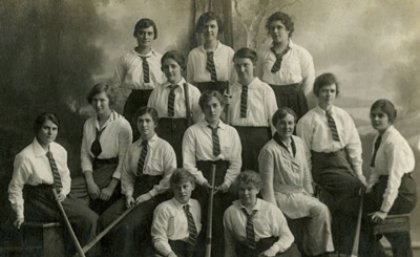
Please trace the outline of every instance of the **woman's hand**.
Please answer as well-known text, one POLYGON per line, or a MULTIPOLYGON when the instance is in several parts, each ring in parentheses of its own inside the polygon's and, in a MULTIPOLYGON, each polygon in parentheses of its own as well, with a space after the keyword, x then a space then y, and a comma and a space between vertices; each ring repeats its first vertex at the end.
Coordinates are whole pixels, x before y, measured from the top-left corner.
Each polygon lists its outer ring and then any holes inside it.
POLYGON ((20 229, 21 226, 24 222, 24 218, 22 217, 18 217, 13 223, 14 226, 18 229, 20 229))
POLYGON ((62 189, 57 195, 57 200, 60 202, 64 201, 66 197, 66 196, 62 191, 62 189))
POLYGON ((146 201, 150 200, 151 198, 150 194, 146 193, 147 194, 143 194, 136 198, 135 203, 136 205, 146 201))
POLYGON ((91 199, 96 200, 100 196, 101 192, 100 188, 97 185, 94 181, 89 181, 91 182, 87 182, 87 189, 89 194, 91 198, 91 199))
POLYGON ((276 252, 275 252, 269 248, 270 249, 268 249, 265 251, 259 254, 258 257, 274 257, 276 254, 276 252))
POLYGON ((113 194, 114 193, 115 187, 108 185, 108 186, 104 188, 100 191, 100 195, 99 198, 104 201, 108 201, 113 194))
POLYGON ((378 211, 376 212, 368 214, 371 216, 372 221, 376 223, 380 223, 387 217, 387 213, 380 211, 378 211))
POLYGON ((135 203, 135 200, 133 196, 131 194, 130 196, 126 196, 126 207, 129 208, 133 207, 135 203))
POLYGON ((168 257, 177 257, 177 256, 173 251, 169 253, 168 257))
POLYGON ((223 184, 220 185, 215 188, 215 193, 219 192, 224 193, 226 193, 228 191, 229 187, 229 186, 223 183, 223 184))

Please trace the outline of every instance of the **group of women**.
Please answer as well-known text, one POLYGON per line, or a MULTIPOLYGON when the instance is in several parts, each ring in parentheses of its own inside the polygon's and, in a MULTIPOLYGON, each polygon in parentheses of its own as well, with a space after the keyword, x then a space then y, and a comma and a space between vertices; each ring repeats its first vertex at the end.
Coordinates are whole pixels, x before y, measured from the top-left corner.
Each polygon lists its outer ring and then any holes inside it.
MULTIPOLYGON (((307 50, 292 42, 293 22, 287 14, 277 11, 267 19, 266 28, 273 40, 272 47, 264 50, 260 61, 254 50, 245 47, 236 51, 217 40, 224 24, 215 13, 207 12, 200 16, 195 30, 203 36, 203 45, 194 48, 186 58, 176 50, 168 51, 163 56, 151 47, 158 34, 156 24, 151 19, 141 19, 135 26, 133 35, 137 40, 137 47, 123 56, 117 65, 115 76, 115 87, 100 83, 92 88, 86 98, 97 114, 85 121, 81 150, 81 165, 84 177, 73 179, 71 189, 66 151, 54 141, 60 127, 59 119, 52 113, 42 113, 35 121, 35 141, 16 156, 13 176, 9 188, 9 199, 17 216, 15 224, 18 228, 27 220, 38 219, 44 220, 57 219, 58 214, 52 201, 51 188, 59 190, 59 198, 83 245, 93 239, 96 232, 105 228, 128 208, 136 207, 102 242, 102 256, 147 256, 145 250, 150 244, 150 225, 154 208, 166 198, 171 174, 176 167, 184 167, 194 176, 198 185, 193 194, 203 209, 203 232, 206 226, 209 191, 214 190, 213 231, 213 256, 224 256, 223 213, 232 202, 234 193, 233 183, 242 170, 256 170, 262 178, 261 195, 264 200, 278 207, 289 220, 305 218, 299 248, 303 256, 327 256, 335 250, 349 252, 348 232, 338 229, 332 231, 332 227, 353 228, 361 195, 366 192, 365 201, 366 247, 361 247, 361 255, 372 256, 372 249, 379 249, 377 240, 371 236, 371 223, 384 220, 388 214, 411 212, 416 202, 416 185, 410 174, 414 169, 414 156, 406 141, 392 125, 397 115, 394 105, 389 100, 378 100, 372 106, 370 114, 372 125, 378 132, 374 145, 369 179, 365 178, 362 168, 362 146, 356 127, 350 115, 344 110, 334 105, 334 101, 339 92, 339 84, 334 74, 326 73, 316 77, 312 58, 307 50), (122 116, 112 109, 117 88, 131 89, 122 116), (330 194, 334 201, 326 205, 314 196, 314 181, 318 188, 330 194), (317 106, 309 111, 307 99, 313 91, 318 101, 317 106), (215 187, 211 186, 211 168, 216 166, 215 187), (186 80, 182 75, 186 69, 186 80)), ((410 256, 407 235, 386 235, 390 241, 396 256, 410 256)), ((279 251, 257 256, 280 256, 279 251)), ((98 251, 92 250, 88 254, 95 255, 98 251)))

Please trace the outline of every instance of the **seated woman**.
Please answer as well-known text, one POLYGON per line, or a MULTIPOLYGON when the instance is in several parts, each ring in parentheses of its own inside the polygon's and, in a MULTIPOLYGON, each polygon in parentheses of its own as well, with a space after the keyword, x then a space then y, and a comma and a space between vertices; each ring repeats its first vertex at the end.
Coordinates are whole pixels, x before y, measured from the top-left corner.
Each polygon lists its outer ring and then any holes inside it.
POLYGON ((225 212, 223 217, 225 244, 225 257, 283 257, 287 256, 294 257, 299 257, 301 256, 296 246, 293 242, 294 238, 281 211, 274 205, 257 197, 261 187, 261 178, 256 172, 250 171, 243 171, 237 178, 235 184, 239 200, 234 201, 230 207, 225 212))
MULTIPOLYGON (((367 193, 365 197, 364 211, 374 223, 379 223, 385 219, 389 214, 401 214, 410 213, 415 207, 417 200, 416 183, 412 176, 415 165, 415 160, 413 152, 408 143, 400 133, 393 125, 398 113, 390 100, 381 99, 376 101, 371 107, 370 116, 372 125, 378 132, 373 143, 373 153, 371 161, 371 172, 368 180, 367 193)), ((384 234, 392 246, 393 256, 405 257, 412 256, 412 251, 410 245, 410 238, 407 232, 399 232, 401 233, 384 234)), ((377 245, 381 243, 374 238, 373 246, 367 246, 368 252, 366 256, 372 256, 372 251, 382 249, 377 245)), ((377 256, 385 256, 382 251, 382 255, 378 254, 377 256)), ((368 225, 372 225, 369 221, 368 225)))
POLYGON ((263 182, 261 192, 263 199, 278 206, 283 213, 290 219, 297 219, 305 217, 310 217, 303 220, 303 231, 301 240, 302 251, 308 256, 319 256, 334 251, 331 229, 331 216, 328 207, 312 196, 313 192, 311 171, 308 168, 304 142, 298 137, 293 135, 295 124, 297 117, 293 110, 287 107, 282 107, 273 115, 272 122, 277 131, 269 142, 262 149, 259 156, 259 170, 263 182))
POLYGON ((142 18, 135 25, 133 35, 137 41, 137 46, 132 50, 122 56, 116 66, 113 82, 115 86, 126 89, 131 90, 131 92, 126 101, 124 108, 123 115, 130 123, 135 134, 134 139, 137 139, 139 135, 137 134, 136 127, 136 121, 133 120, 133 116, 139 107, 146 106, 150 95, 153 89, 159 84, 163 83, 165 78, 161 70, 161 66, 160 64, 162 55, 152 48, 153 41, 157 39, 158 34, 157 27, 154 21, 147 18, 142 18))
POLYGON ((187 81, 197 86, 201 92, 208 90, 216 90, 223 94, 227 88, 229 83, 234 83, 236 74, 235 74, 233 69, 232 60, 234 53, 232 48, 221 43, 218 39, 219 33, 223 33, 223 23, 216 13, 210 11, 203 14, 199 17, 196 28, 196 32, 202 35, 203 39, 203 44, 191 50, 188 56, 187 75, 187 81))
MULTIPOLYGON (((52 113, 42 113, 36 119, 34 124, 35 138, 32 143, 20 152, 15 158, 13 175, 8 188, 10 202, 17 217, 14 224, 19 230, 23 223, 27 221, 48 222, 62 220, 57 204, 54 200, 54 195, 52 190, 55 189, 58 193, 57 201, 60 201, 77 236, 82 246, 90 241, 96 236, 97 222, 98 215, 90 209, 80 200, 68 196, 71 182, 70 173, 67 164, 67 152, 62 146, 54 142, 60 128, 60 123, 56 115, 52 113)), ((94 256, 93 251, 90 251, 88 255, 94 256)))
POLYGON ((261 79, 272 86, 276 96, 278 107, 285 106, 294 110, 299 120, 308 110, 308 102, 312 89, 313 84, 315 77, 315 70, 312 56, 306 49, 292 42, 291 37, 294 30, 294 24, 291 18, 288 14, 281 12, 275 12, 267 19, 266 28, 270 35, 273 41, 272 46, 268 49, 264 49, 262 56, 262 66, 261 79))
POLYGON ((352 244, 349 240, 342 240, 347 235, 351 234, 348 229, 355 227, 355 223, 346 218, 357 212, 358 208, 352 208, 347 204, 349 200, 359 199, 361 190, 367 183, 362 171, 362 147, 358 132, 351 116, 344 110, 334 105, 334 101, 339 93, 339 85, 335 76, 330 73, 324 73, 316 78, 314 85, 314 93, 318 100, 318 106, 312 109, 308 112, 298 121, 296 129, 297 135, 302 138, 306 146, 306 155, 309 168, 312 172, 313 179, 320 187, 331 195, 334 201, 327 203, 333 217, 333 229, 338 235, 334 235, 335 247, 341 252, 346 253, 350 253, 352 244))
MULTIPOLYGON (((231 202, 231 196, 228 192, 229 188, 240 172, 241 162, 241 144, 239 136, 236 130, 232 127, 219 120, 225 105, 225 98, 217 91, 206 91, 201 96, 199 102, 201 108, 205 116, 205 120, 199 122, 187 129, 184 135, 182 147, 183 149, 183 167, 196 177, 198 186, 192 195, 197 199, 204 210, 208 209, 208 200, 211 178, 211 169, 214 164, 216 167, 215 184, 217 193, 214 197, 213 224, 212 232, 213 230, 212 256, 219 257, 223 255, 223 228, 222 219, 224 210, 228 207, 231 202)), ((205 229, 207 225, 207 211, 203 212, 203 225, 205 229)))
POLYGON ((87 99, 95 111, 96 115, 86 120, 83 129, 83 136, 81 150, 81 164, 84 178, 77 178, 73 181, 72 190, 72 195, 79 198, 90 199, 90 205, 93 210, 100 214, 118 199, 120 195, 119 185, 123 161, 129 145, 132 141, 132 133, 131 128, 126 119, 111 108, 115 100, 115 93, 111 87, 105 84, 100 83, 95 85, 88 93, 87 99))
POLYGON ((157 133, 160 137, 169 142, 174 149, 177 156, 178 167, 182 166, 182 138, 187 127, 191 125, 201 118, 201 110, 198 103, 200 95, 200 91, 194 86, 186 82, 181 73, 185 70, 186 63, 184 57, 179 51, 169 51, 164 54, 161 61, 162 65, 162 69, 168 81, 155 87, 151 94, 148 102, 148 106, 156 109, 159 117, 159 125, 157 128, 157 133))
POLYGON ((102 245, 104 249, 103 255, 106 256, 113 253, 123 257, 140 256, 145 256, 145 250, 141 251, 139 244, 150 241, 150 225, 152 221, 153 211, 158 204, 165 200, 165 193, 169 188, 169 180, 173 171, 176 167, 176 157, 174 151, 168 142, 158 137, 155 131, 158 123, 158 117, 155 109, 147 107, 141 107, 134 116, 137 121, 137 126, 140 134, 140 138, 131 144, 127 153, 123 166, 121 180, 123 197, 117 201, 101 215, 98 222, 102 230, 110 224, 128 208, 136 206, 107 237, 106 243, 102 245))
POLYGON ((228 113, 230 124, 237 129, 243 146, 242 151, 242 159, 243 161, 242 170, 249 169, 258 170, 258 166, 257 161, 259 152, 266 142, 271 139, 272 133, 270 126, 270 121, 272 116, 277 109, 276 99, 273 91, 270 86, 255 76, 255 69, 258 57, 254 50, 247 48, 242 48, 235 52, 233 60, 238 77, 238 81, 231 86, 231 98, 228 113))

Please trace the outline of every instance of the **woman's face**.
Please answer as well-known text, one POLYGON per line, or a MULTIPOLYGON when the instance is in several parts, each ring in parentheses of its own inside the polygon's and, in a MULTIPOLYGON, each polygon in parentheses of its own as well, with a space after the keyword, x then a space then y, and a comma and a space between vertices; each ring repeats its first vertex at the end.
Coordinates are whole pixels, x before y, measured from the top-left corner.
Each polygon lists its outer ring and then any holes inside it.
POLYGON ((279 20, 278 20, 270 23, 269 29, 269 33, 272 38, 273 42, 277 44, 285 42, 287 43, 289 40, 289 31, 283 23, 279 20))
POLYGON ((332 84, 321 87, 320 89, 317 96, 319 105, 322 107, 327 107, 333 105, 334 101, 336 97, 337 92, 336 88, 336 84, 332 84))
POLYGON ((217 122, 220 118, 221 115, 223 111, 223 107, 220 102, 216 97, 211 97, 211 99, 205 104, 203 108, 203 112, 205 116, 205 118, 209 123, 213 122, 217 122))
POLYGON ((242 58, 236 57, 238 58, 234 58, 234 67, 237 73, 239 82, 244 85, 248 85, 254 78, 254 70, 255 68, 253 63, 251 59, 247 58, 242 58))
POLYGON ((170 82, 171 84, 175 84, 177 83, 181 80, 182 76, 181 71, 182 70, 181 67, 174 59, 170 58, 165 58, 162 65, 162 70, 166 77, 169 83, 170 82))
POLYGON ((109 112, 110 110, 110 104, 109 99, 106 93, 107 92, 102 92, 98 94, 94 95, 91 101, 91 104, 97 114, 105 114, 109 112))
POLYGON ((149 27, 140 29, 136 32, 135 36, 136 40, 137 38, 138 46, 143 48, 147 47, 151 47, 153 42, 155 38, 155 34, 154 31, 153 26, 151 26, 149 27))
POLYGON ((288 113, 284 118, 277 120, 277 124, 275 124, 275 129, 276 127, 277 132, 282 139, 286 139, 291 137, 293 134, 294 129, 295 125, 295 120, 294 116, 288 113))
POLYGON ((202 33, 205 41, 208 41, 217 40, 218 36, 218 31, 219 29, 218 24, 216 20, 211 20, 204 24, 204 25, 202 33))
POLYGON ((150 113, 145 113, 137 118, 137 127, 140 134, 143 139, 150 139, 155 133, 155 129, 157 126, 150 113))
POLYGON ((46 146, 55 141, 56 138, 58 133, 58 126, 50 120, 48 118, 43 124, 39 130, 37 136, 38 141, 41 145, 46 146))
POLYGON ((380 132, 384 132, 392 123, 391 123, 387 114, 379 109, 373 109, 370 114, 371 124, 372 122, 372 127, 380 132))
POLYGON ((259 192, 259 190, 252 184, 239 183, 238 188, 238 193, 239 199, 242 205, 249 207, 254 206, 255 202, 256 204, 257 195, 259 192))

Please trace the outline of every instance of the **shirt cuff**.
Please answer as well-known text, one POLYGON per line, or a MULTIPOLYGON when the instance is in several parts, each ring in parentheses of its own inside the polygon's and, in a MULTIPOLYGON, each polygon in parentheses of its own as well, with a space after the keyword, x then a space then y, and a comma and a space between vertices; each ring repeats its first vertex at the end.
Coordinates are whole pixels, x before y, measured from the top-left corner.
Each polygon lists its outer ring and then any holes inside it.
POLYGON ((154 188, 147 193, 149 194, 151 198, 156 197, 154 196, 158 195, 158 191, 154 188))

